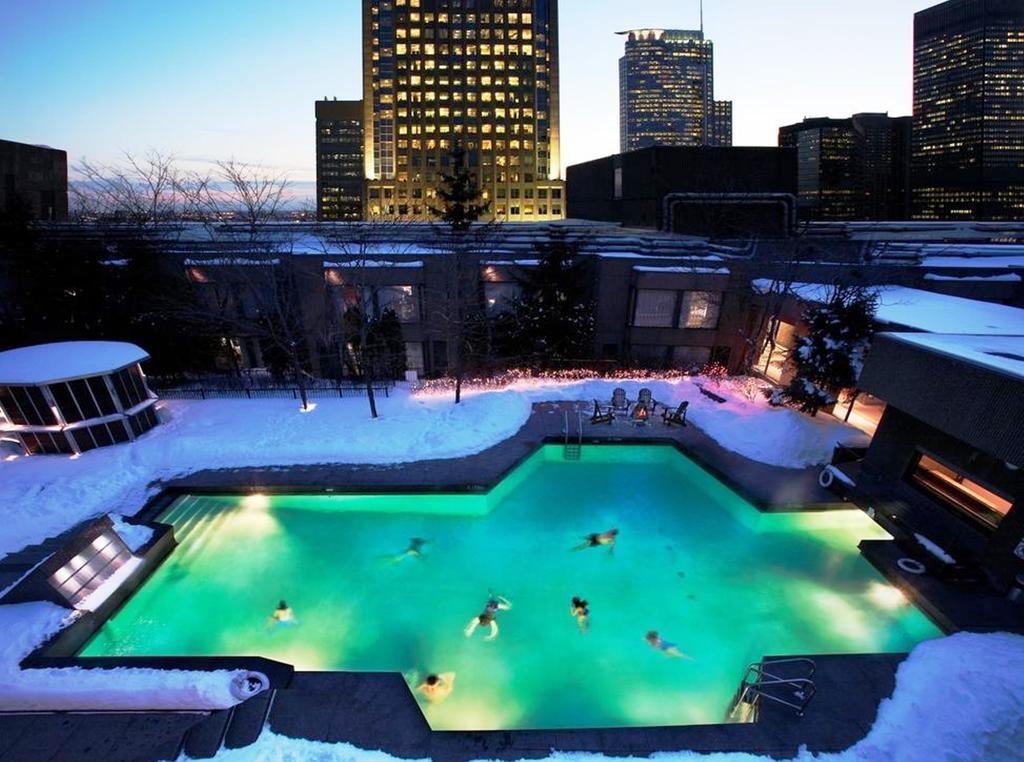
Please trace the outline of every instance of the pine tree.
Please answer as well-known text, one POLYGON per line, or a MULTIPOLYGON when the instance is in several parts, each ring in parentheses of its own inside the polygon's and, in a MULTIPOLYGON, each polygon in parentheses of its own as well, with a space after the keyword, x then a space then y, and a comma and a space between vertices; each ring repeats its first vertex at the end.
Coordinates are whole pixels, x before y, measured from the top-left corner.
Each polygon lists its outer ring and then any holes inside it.
POLYGON ((513 304, 511 310, 498 318, 497 333, 502 354, 522 360, 546 362, 553 360, 583 360, 592 358, 595 323, 593 304, 586 299, 582 267, 577 260, 579 245, 566 239, 563 232, 553 232, 549 241, 535 244, 538 260, 537 267, 526 268, 523 276, 517 280, 523 293, 513 304))
POLYGON ((479 306, 473 249, 482 250, 488 246, 489 229, 475 231, 470 235, 472 227, 489 209, 489 202, 483 202, 473 174, 467 166, 465 149, 456 145, 448 156, 451 172, 442 174, 442 183, 436 192, 442 206, 429 208, 448 228, 447 235, 439 242, 447 249, 442 299, 443 309, 436 317, 444 326, 448 356, 448 374, 455 379, 455 403, 461 402, 462 383, 475 356, 479 355, 484 342, 480 341, 478 327, 484 323, 479 306))
POLYGON ((803 318, 808 330, 807 334, 799 338, 792 355, 797 371, 791 383, 773 398, 784 401, 813 416, 820 410, 835 405, 842 390, 855 388, 873 332, 873 320, 877 299, 875 294, 862 288, 837 287, 829 303, 808 308, 803 318))
POLYGON ((487 212, 490 206, 489 202, 481 202, 481 192, 476 183, 475 178, 466 165, 466 150, 457 144, 450 152, 448 157, 452 172, 442 173, 442 185, 435 191, 442 205, 438 207, 431 207, 429 211, 448 225, 454 233, 466 233, 474 223, 487 212))

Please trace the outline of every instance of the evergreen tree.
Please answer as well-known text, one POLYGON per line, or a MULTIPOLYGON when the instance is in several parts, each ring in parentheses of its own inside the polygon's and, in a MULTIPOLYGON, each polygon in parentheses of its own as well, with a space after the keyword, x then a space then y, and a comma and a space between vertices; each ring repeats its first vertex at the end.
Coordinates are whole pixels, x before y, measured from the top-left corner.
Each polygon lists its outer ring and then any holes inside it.
POLYGON ((595 322, 593 304, 586 299, 583 267, 577 260, 579 243, 567 241, 564 232, 552 232, 549 241, 534 244, 539 259, 536 267, 525 268, 524 275, 517 280, 523 292, 509 311, 497 319, 496 331, 500 351, 507 357, 543 363, 554 360, 583 360, 592 358, 595 322))
POLYGON ((455 379, 455 403, 460 403, 463 382, 470 367, 488 344, 480 338, 486 334, 479 329, 486 324, 479 302, 476 254, 488 248, 493 229, 489 226, 473 232, 472 225, 489 210, 489 202, 483 202, 473 174, 467 166, 465 150, 456 144, 448 156, 451 172, 442 174, 442 185, 436 190, 442 206, 429 208, 447 227, 438 243, 446 249, 444 278, 439 301, 443 308, 434 318, 443 328, 446 339, 448 374, 455 379))
POLYGON ((447 173, 442 173, 442 184, 437 190, 437 196, 441 203, 441 207, 431 207, 429 211, 450 227, 454 233, 465 233, 482 216, 487 212, 490 206, 489 202, 481 202, 481 191, 477 186, 475 178, 466 164, 467 151, 457 144, 451 151, 448 157, 451 171, 447 173))
POLYGON ((873 320, 877 299, 875 294, 861 288, 837 287, 829 303, 808 308, 803 318, 808 330, 807 334, 799 338, 792 355, 797 371, 789 385, 773 395, 773 401, 786 402, 813 416, 821 409, 835 405, 841 391, 855 387, 873 332, 873 320))

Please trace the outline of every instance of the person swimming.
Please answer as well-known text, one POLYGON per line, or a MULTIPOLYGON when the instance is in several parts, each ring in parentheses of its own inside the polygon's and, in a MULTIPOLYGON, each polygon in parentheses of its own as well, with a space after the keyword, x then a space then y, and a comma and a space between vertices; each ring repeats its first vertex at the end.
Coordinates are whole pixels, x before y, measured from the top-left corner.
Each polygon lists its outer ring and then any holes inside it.
POLYGON ((586 633, 589 629, 590 620, 589 619, 589 607, 588 602, 578 597, 573 597, 571 602, 570 613, 576 620, 579 628, 582 633, 586 633))
POLYGON ((652 647, 661 652, 667 657, 678 658, 691 659, 693 658, 684 653, 674 644, 662 639, 657 631, 651 630, 646 634, 645 639, 652 647))
POLYGON ((408 547, 400 554, 388 556, 384 556, 383 558, 393 564, 397 564, 410 557, 424 559, 423 547, 430 541, 422 538, 414 537, 410 539, 408 547))
POLYGON ((586 535, 584 542, 574 547, 573 551, 579 551, 602 546, 608 547, 609 553, 613 552, 619 530, 615 527, 602 533, 597 533, 586 535))
POLYGON ((417 686, 416 690, 425 696, 427 700, 433 703, 440 703, 447 699, 453 690, 456 673, 452 672, 447 672, 438 674, 430 674, 417 686))
POLYGON ((511 602, 499 595, 491 595, 482 613, 470 620, 464 631, 466 637, 471 637, 478 627, 489 627, 490 633, 484 640, 493 640, 498 636, 499 630, 496 620, 497 611, 509 610, 512 606, 511 602))
POLYGON ((277 625, 288 625, 296 623, 293 611, 288 605, 285 600, 281 599, 277 607, 268 618, 268 625, 272 626, 277 625))

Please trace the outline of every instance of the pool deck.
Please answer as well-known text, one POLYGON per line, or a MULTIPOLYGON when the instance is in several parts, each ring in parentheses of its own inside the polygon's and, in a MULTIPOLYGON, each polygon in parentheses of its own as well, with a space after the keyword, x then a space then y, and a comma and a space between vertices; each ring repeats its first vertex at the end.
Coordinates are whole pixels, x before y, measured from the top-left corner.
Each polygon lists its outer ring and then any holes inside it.
POLYGON ((801 744, 816 752, 844 750, 864 737, 874 720, 879 702, 893 692, 896 670, 904 655, 816 656, 818 692, 802 718, 783 706, 764 704, 759 722, 743 724, 590 730, 431 732, 401 676, 387 673, 297 673, 289 687, 257 696, 232 710, 201 714, 177 713, 76 713, 0 715, 0 759, 15 761, 172 760, 184 753, 193 758, 209 758, 222 748, 245 748, 257 739, 265 727, 288 737, 330 742, 346 742, 363 749, 384 751, 399 758, 460 762, 478 759, 512 760, 547 757, 553 750, 603 753, 607 755, 641 757, 662 751, 742 751, 784 758, 795 756, 801 744))
POLYGON ((583 412, 583 441, 609 443, 659 443, 675 445, 763 511, 816 510, 853 507, 817 484, 819 468, 789 469, 756 462, 724 448, 693 424, 684 427, 664 425, 659 418, 640 428, 626 420, 617 420, 611 425, 594 425, 589 422, 590 408, 582 402, 536 403, 529 420, 514 436, 480 453, 456 459, 420 461, 394 465, 363 465, 329 464, 280 468, 249 468, 205 470, 168 482, 165 486, 174 491, 237 492, 409 491, 444 492, 487 491, 545 443, 564 441, 565 413, 570 415, 573 439, 578 439, 577 411, 583 412))

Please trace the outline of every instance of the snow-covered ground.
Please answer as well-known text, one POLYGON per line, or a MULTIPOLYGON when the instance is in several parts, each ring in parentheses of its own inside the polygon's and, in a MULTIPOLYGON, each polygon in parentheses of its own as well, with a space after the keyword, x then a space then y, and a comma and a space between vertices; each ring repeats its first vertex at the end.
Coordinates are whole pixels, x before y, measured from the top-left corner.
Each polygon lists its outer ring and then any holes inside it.
MULTIPOLYGON (((1011 762, 1024 759, 1024 680, 1024 637, 1005 634, 961 634, 920 644, 899 668, 894 696, 882 702, 875 722, 867 737, 844 752, 816 755, 802 750, 793 762, 935 762, 939 760, 962 762, 1011 762)), ((395 758, 379 751, 363 751, 348 744, 332 744, 287 738, 267 730, 253 746, 217 754, 221 762, 322 762, 348 760, 355 762, 389 762, 395 758)), ((660 762, 772 762, 771 758, 742 753, 722 753, 705 755, 694 752, 664 752, 651 757, 660 762)), ((554 753, 547 759, 586 762, 606 759, 603 755, 578 753, 554 753)))
POLYGON ((412 395, 403 388, 378 401, 381 418, 370 419, 366 399, 318 400, 314 409, 304 414, 293 400, 164 401, 158 404, 162 424, 137 442, 83 453, 80 457, 38 456, 0 461, 0 504, 7 506, 0 538, 0 556, 58 533, 84 519, 110 511, 133 515, 156 488, 154 482, 202 469, 329 463, 390 464, 429 459, 463 457, 486 449, 513 435, 528 419, 533 401, 610 399, 613 387, 622 386, 633 400, 642 386, 651 388, 657 400, 673 407, 683 400, 690 400, 689 420, 726 447, 756 461, 794 468, 827 462, 837 441, 851 444, 865 441, 862 433, 826 415, 811 418, 788 409, 770 407, 759 395, 749 400, 725 382, 717 391, 729 400, 721 405, 700 394, 695 385, 700 379, 684 378, 671 381, 522 381, 502 390, 469 390, 462 405, 453 405, 450 393, 412 395))

